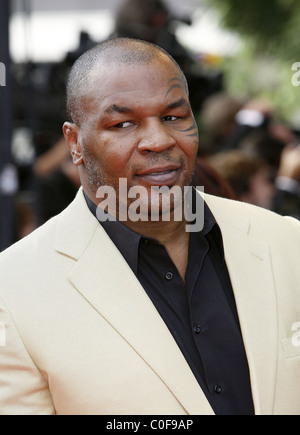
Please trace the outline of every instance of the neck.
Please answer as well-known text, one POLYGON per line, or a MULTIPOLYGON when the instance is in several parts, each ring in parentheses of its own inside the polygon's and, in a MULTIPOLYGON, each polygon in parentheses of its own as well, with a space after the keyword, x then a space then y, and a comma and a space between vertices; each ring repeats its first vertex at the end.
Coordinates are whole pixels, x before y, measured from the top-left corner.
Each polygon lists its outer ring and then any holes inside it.
POLYGON ((150 222, 152 221, 144 222, 140 221, 136 222, 132 222, 128 220, 127 222, 123 222, 125 225, 134 231, 146 237, 153 238, 160 242, 162 245, 167 245, 175 240, 179 238, 184 238, 184 236, 188 236, 189 233, 186 232, 186 224, 185 219, 179 222, 175 221, 170 221, 166 222, 162 221, 156 222, 150 222))

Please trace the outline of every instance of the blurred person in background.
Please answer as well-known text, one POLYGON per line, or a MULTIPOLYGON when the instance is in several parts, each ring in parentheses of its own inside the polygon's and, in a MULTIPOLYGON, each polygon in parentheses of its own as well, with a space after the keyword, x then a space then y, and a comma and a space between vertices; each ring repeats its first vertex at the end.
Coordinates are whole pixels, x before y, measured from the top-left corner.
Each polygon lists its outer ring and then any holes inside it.
POLYGON ((161 47, 171 54, 183 71, 187 79, 190 90, 190 98, 193 111, 197 114, 201 109, 203 103, 208 97, 216 92, 220 92, 223 88, 223 74, 219 71, 213 76, 209 76, 203 72, 201 64, 178 40, 175 31, 179 21, 187 24, 191 24, 191 17, 179 17, 172 14, 163 0, 124 0, 116 13, 115 22, 115 28, 111 38, 120 37, 134 38, 147 41, 155 44, 161 47))
POLYGON ((224 92, 213 95, 208 98, 203 105, 199 115, 199 123, 203 130, 202 134, 203 138, 199 152, 205 155, 212 155, 219 152, 247 147, 249 148, 251 152, 265 159, 278 170, 281 153, 286 145, 297 141, 296 135, 287 125, 277 119, 277 114, 267 101, 257 99, 253 99, 245 102, 234 97, 224 92))
POLYGON ((246 136, 240 143, 238 148, 250 157, 258 159, 265 162, 270 169, 270 178, 274 184, 274 195, 270 209, 279 214, 291 216, 300 220, 300 189, 299 185, 300 181, 300 156, 299 145, 297 145, 297 139, 295 135, 288 126, 280 123, 275 123, 270 126, 269 131, 254 131, 246 136))
POLYGON ((199 117, 200 133, 200 140, 199 154, 204 157, 206 157, 222 151, 228 147, 228 143, 236 127, 236 123, 235 118, 237 114, 243 107, 243 102, 225 92, 219 92, 207 98, 203 104, 199 117))
POLYGON ((271 178, 274 182, 280 166, 282 153, 286 146, 284 142, 272 136, 269 132, 260 130, 252 130, 244 139, 240 141, 238 149, 250 157, 262 160, 270 167, 270 172, 271 178))
POLYGON ((298 140, 295 132, 286 124, 278 119, 276 112, 267 101, 254 99, 244 103, 224 93, 220 93, 209 98, 204 104, 199 118, 199 122, 203 129, 199 150, 199 156, 209 160, 217 170, 223 174, 227 180, 231 179, 231 185, 241 200, 263 206, 280 214, 294 217, 298 219, 300 215, 299 192, 298 184, 299 180, 298 168, 299 162, 298 140), (247 163, 247 169, 243 175, 238 163, 240 158, 247 163), (256 169, 263 166, 268 169, 264 171, 259 170, 255 176, 256 169), (234 152, 226 154, 230 149, 234 152))
POLYGON ((235 193, 238 200, 271 210, 274 193, 274 186, 270 179, 270 168, 264 161, 256 157, 249 156, 240 150, 219 153, 212 158, 210 160, 211 165, 220 173, 229 184, 235 193))
POLYGON ((204 191, 205 193, 229 199, 237 199, 236 195, 229 184, 221 174, 217 171, 205 160, 197 156, 195 168, 195 172, 193 176, 192 183, 194 187, 204 187, 204 191))
POLYGON ((115 36, 128 37, 133 37, 153 43, 169 50, 180 66, 184 70, 190 71, 194 62, 192 58, 178 41, 174 33, 171 29, 171 24, 175 17, 173 17, 163 1, 164 0, 125 0, 121 5, 116 14, 115 36))

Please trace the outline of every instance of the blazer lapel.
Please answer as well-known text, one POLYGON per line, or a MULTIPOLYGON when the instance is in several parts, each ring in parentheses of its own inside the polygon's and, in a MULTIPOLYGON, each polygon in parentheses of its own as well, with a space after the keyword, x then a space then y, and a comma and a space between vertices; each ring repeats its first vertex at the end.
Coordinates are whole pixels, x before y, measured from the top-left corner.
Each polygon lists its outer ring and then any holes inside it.
POLYGON ((84 201, 83 195, 80 191, 78 196, 58 227, 56 249, 60 252, 77 260, 69 279, 77 290, 118 332, 152 369, 177 399, 188 414, 213 414, 211 407, 168 329, 137 279, 124 259, 101 226, 89 211, 84 201), (75 239, 73 234, 80 227, 84 229, 81 240, 75 239))
POLYGON ((273 278, 269 246, 254 239, 250 235, 251 223, 248 218, 235 215, 230 207, 224 202, 220 204, 215 198, 205 196, 207 202, 221 228, 224 243, 225 257, 232 284, 241 326, 244 343, 249 365, 253 397, 254 401, 256 414, 272 414, 275 394, 276 366, 278 341, 277 332, 277 304, 273 278))

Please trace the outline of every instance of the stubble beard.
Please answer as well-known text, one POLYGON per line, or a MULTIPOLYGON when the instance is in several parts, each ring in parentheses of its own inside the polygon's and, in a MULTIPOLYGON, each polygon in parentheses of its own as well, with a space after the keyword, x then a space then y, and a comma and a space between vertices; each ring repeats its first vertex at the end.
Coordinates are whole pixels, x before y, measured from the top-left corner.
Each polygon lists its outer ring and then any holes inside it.
MULTIPOLYGON (((116 205, 116 214, 118 219, 119 211, 119 204, 123 207, 128 208, 133 199, 123 198, 119 198, 119 179, 117 179, 115 183, 109 182, 104 168, 100 160, 92 154, 84 146, 85 156, 85 167, 87 175, 87 179, 90 190, 97 199, 97 193, 101 187, 108 186, 114 189, 117 198, 116 205)), ((154 201, 160 201, 160 208, 159 215, 161 219, 164 215, 164 214, 169 212, 173 213, 177 207, 183 207, 184 197, 184 186, 189 186, 191 183, 191 178, 186 173, 183 182, 183 186, 175 186, 181 188, 181 194, 177 195, 173 201, 173 196, 168 210, 163 210, 163 197, 164 193, 160 194, 159 199, 157 195, 153 196, 150 191, 144 200, 148 207, 148 216, 150 219, 152 205, 154 201)), ((158 160, 156 155, 149 161, 149 165, 154 163, 158 160)), ((171 159, 164 155, 164 161, 171 161, 171 159)), ((172 187, 165 186, 167 192, 168 189, 172 191, 172 187)), ((97 205, 100 205, 101 200, 99 200, 97 205)), ((184 167, 184 161, 180 162, 184 167)), ((131 189, 129 185, 127 189, 131 189)), ((128 194, 127 190, 126 194, 128 194)))

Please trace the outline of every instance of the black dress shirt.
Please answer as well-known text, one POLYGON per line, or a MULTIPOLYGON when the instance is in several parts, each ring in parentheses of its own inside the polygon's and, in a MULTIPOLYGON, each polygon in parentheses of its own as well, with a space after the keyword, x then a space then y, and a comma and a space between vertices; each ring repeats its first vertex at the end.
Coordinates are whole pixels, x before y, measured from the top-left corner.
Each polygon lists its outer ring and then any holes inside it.
MULTIPOLYGON (((204 206, 205 214, 203 231, 196 233, 190 233, 188 264, 184 283, 176 267, 169 256, 164 246, 154 239, 147 238, 133 231, 119 221, 100 222, 102 226, 121 253, 133 271, 169 329, 214 411, 218 415, 254 415, 254 410, 250 382, 249 369, 240 328, 232 287, 224 256, 222 236, 217 222, 206 204, 204 206)), ((92 213, 96 216, 96 206, 86 197, 87 203, 92 213)), ((197 201, 202 200, 196 193, 197 201)))

